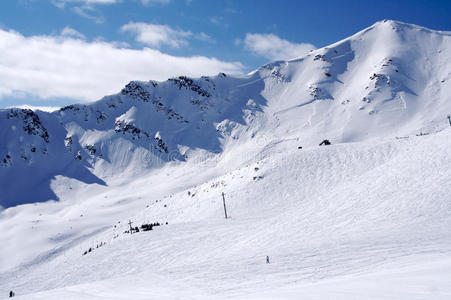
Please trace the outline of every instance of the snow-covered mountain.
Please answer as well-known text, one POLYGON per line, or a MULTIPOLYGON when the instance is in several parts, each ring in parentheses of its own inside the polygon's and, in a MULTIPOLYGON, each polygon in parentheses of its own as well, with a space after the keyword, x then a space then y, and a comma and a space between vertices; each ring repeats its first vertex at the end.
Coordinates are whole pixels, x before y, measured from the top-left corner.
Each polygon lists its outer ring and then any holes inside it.
MULTIPOLYGON (((173 279, 179 289, 186 288, 182 278, 192 275, 195 287, 212 294, 232 292, 219 283, 225 282, 241 295, 265 288, 266 275, 277 280, 282 286, 352 274, 365 274, 385 263, 398 267, 404 262, 411 266, 419 257, 441 261, 441 255, 447 256, 446 266, 450 266, 451 241, 446 233, 451 223, 450 185, 450 131, 447 116, 451 111, 451 33, 437 31, 389 20, 378 23, 346 39, 298 58, 270 63, 245 76, 233 77, 224 74, 194 79, 182 76, 162 82, 130 82, 120 92, 88 105, 70 105, 52 113, 22 109, 0 110, 0 205, 5 208, 0 214, 1 241, 0 264, 0 293, 12 288, 28 293, 128 275, 127 283, 141 276, 160 276, 169 284, 173 279), (130 238, 122 234, 130 218, 137 224, 156 221, 170 224, 140 238, 130 238), (272 269, 259 273, 259 257, 270 253, 278 258, 272 269), (222 192, 226 193, 232 219, 219 221, 222 211, 222 192), (101 242, 108 243, 87 255, 80 254, 101 242), (333 145, 319 148, 319 143, 327 139, 333 145)), ((62 289, 51 296, 63 299, 69 291, 62 289)), ((79 289, 101 289, 106 285, 94 286, 79 289)))
POLYGON ((182 76, 163 82, 131 82, 116 95, 108 96, 90 105, 70 105, 54 113, 36 112, 20 109, 3 110, 0 114, 1 126, 0 165, 0 180, 5 187, 0 204, 5 207, 59 198, 50 187, 51 180, 58 176, 73 178, 86 183, 105 184, 107 178, 157 167, 169 161, 187 161, 201 152, 213 155, 223 153, 236 146, 242 147, 254 139, 260 139, 259 144, 288 139, 298 139, 301 145, 314 145, 327 138, 336 143, 360 141, 383 136, 400 136, 433 131, 446 124, 446 114, 451 112, 451 103, 448 96, 451 92, 450 33, 433 31, 420 27, 393 21, 382 21, 344 40, 296 59, 271 63, 243 77, 236 78, 223 75, 193 79, 182 76))

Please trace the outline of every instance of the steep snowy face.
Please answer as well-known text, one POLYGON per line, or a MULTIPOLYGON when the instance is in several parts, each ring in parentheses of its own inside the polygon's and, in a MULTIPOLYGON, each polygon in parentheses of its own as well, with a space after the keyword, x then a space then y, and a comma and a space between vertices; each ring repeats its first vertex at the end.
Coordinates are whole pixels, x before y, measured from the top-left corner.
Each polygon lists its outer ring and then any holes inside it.
POLYGON ((81 150, 80 145, 76 145, 66 138, 66 130, 53 115, 41 112, 34 112, 28 109, 12 109, 0 111, 0 117, 1 121, 0 134, 2 142, 0 146, 1 159, 0 164, 0 181, 1 185, 0 206, 7 207, 22 204, 58 199, 50 186, 51 182, 56 176, 61 175, 87 183, 93 183, 104 184, 103 180, 93 175, 89 168, 89 164, 76 155, 72 155, 68 148, 73 148, 78 154, 81 150))
POLYGON ((0 119, 2 123, 2 136, 7 143, 0 145, 1 160, 0 179, 7 192, 1 196, 0 205, 4 207, 59 198, 50 187, 51 183, 62 176, 71 178, 87 183, 105 184, 104 180, 113 177, 130 177, 161 166, 169 162, 182 162, 205 153, 212 155, 222 153, 228 140, 237 140, 246 137, 239 132, 246 129, 265 104, 265 99, 258 95, 253 100, 247 96, 263 89, 262 82, 255 82, 255 75, 242 78, 231 78, 222 73, 217 76, 194 79, 183 76, 170 79, 165 82, 130 82, 118 94, 106 97, 95 103, 88 105, 69 105, 53 113, 16 109, 0 111, 0 119), (24 178, 22 173, 30 175, 24 178))
POLYGON ((296 59, 271 63, 262 67, 246 76, 232 77, 223 74, 195 79, 182 76, 162 82, 130 82, 118 94, 106 97, 89 105, 71 105, 52 113, 15 109, 0 111, 0 180, 3 190, 0 200, 0 206, 9 207, 13 205, 59 199, 50 186, 63 176, 87 183, 105 184, 113 178, 135 176, 173 162, 177 163, 224 154, 237 164, 260 151, 262 147, 293 139, 304 145, 316 145, 324 139, 329 139, 334 143, 360 141, 368 139, 436 131, 447 125, 446 115, 451 112, 451 103, 448 96, 451 92, 451 34, 393 21, 382 21, 344 40, 296 59))
POLYGON ((308 143, 318 143, 324 136, 336 142, 358 141, 378 137, 409 134, 436 129, 446 125, 446 114, 451 111, 451 103, 448 96, 451 91, 451 76, 450 53, 451 37, 450 32, 439 32, 416 26, 393 21, 382 21, 344 40, 324 48, 313 51, 306 56, 289 61, 270 64, 257 70, 265 78, 265 89, 263 93, 268 102, 267 116, 272 116, 278 137, 286 136, 287 133, 308 143))
MULTIPOLYGON (((241 136, 236 132, 236 128, 243 128, 250 125, 250 116, 262 111, 265 101, 260 95, 251 100, 249 96, 256 92, 245 87, 238 87, 254 80, 254 76, 243 78, 229 78, 224 73, 217 76, 194 79, 183 76, 170 79, 165 82, 130 82, 118 94, 106 97, 91 105, 70 105, 53 114, 63 125, 67 131, 67 138, 85 150, 81 155, 98 168, 95 169, 103 176, 125 171, 135 172, 155 167, 171 161, 185 161, 198 152, 217 154, 223 152, 225 143, 230 139, 237 139, 241 136)), ((254 89, 258 87, 262 90, 262 82, 249 85, 254 89)))

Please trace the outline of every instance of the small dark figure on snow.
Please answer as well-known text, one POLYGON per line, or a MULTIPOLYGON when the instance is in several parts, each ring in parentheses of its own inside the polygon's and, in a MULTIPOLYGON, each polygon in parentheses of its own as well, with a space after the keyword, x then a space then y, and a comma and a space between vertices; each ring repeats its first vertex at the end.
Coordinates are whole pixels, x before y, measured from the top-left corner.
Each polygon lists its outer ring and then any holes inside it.
POLYGON ((327 145, 331 145, 331 142, 330 141, 326 139, 327 140, 323 140, 319 145, 320 146, 327 145))
POLYGON ((9 297, 11 298, 15 296, 14 292, 12 291, 9 292, 9 297))
POLYGON ((269 256, 266 256, 266 263, 269 264, 270 263, 269 256))

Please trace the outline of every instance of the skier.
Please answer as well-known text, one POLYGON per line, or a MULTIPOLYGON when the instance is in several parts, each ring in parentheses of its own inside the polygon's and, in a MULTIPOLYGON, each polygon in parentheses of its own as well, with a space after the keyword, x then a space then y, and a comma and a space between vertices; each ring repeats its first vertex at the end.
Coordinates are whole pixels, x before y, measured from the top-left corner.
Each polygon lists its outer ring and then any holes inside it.
POLYGON ((9 292, 9 297, 11 298, 15 296, 14 292, 12 291, 9 292))
POLYGON ((269 256, 266 256, 266 263, 269 264, 270 263, 269 256))

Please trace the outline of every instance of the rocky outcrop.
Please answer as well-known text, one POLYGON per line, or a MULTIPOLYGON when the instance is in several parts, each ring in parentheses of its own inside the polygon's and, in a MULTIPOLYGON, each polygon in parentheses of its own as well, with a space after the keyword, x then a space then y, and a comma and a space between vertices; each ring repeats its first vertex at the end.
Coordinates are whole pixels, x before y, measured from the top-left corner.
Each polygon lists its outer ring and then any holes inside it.
POLYGON ((49 143, 50 139, 47 129, 43 125, 40 120, 38 115, 33 111, 29 109, 11 109, 7 115, 7 119, 13 119, 15 118, 21 120, 23 124, 23 129, 27 134, 31 135, 35 135, 40 137, 47 143, 49 143))

